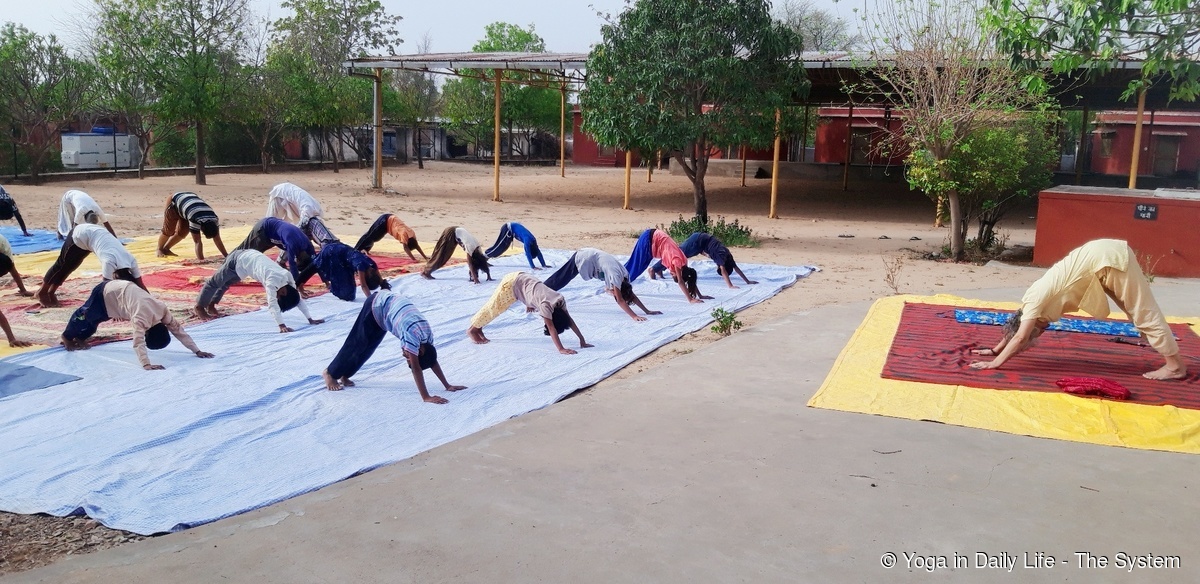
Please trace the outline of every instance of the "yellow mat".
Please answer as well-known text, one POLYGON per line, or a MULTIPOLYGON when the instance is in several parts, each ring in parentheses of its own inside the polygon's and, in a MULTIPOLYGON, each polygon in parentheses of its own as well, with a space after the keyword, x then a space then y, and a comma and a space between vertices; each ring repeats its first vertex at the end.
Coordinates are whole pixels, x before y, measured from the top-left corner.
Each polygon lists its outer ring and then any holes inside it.
MULTIPOLYGON (((881 375, 892 340, 899 327, 902 310, 907 301, 975 308, 1016 309, 1019 304, 980 301, 945 295, 931 296, 896 296, 878 300, 841 353, 821 387, 807 405, 811 407, 937 422, 1039 437, 1116 446, 1187 453, 1200 453, 1200 411, 1167 406, 1154 406, 1095 399, 1084 399, 1066 394, 1035 391, 998 390, 887 379, 881 375)), ((1184 319, 1168 317, 1171 323, 1187 323, 1184 319)), ((1200 333, 1200 326, 1193 325, 1193 329, 1200 333)))

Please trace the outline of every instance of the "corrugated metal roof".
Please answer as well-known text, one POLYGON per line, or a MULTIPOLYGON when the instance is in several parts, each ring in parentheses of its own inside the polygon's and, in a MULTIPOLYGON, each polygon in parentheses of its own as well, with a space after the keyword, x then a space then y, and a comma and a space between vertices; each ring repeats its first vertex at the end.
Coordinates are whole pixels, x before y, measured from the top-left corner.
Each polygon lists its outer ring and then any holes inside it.
POLYGON ((585 68, 588 54, 584 53, 563 53, 495 52, 460 52, 456 53, 433 53, 406 55, 372 56, 355 58, 344 62, 343 67, 400 69, 413 70, 462 69, 554 70, 558 71, 577 70, 585 68))

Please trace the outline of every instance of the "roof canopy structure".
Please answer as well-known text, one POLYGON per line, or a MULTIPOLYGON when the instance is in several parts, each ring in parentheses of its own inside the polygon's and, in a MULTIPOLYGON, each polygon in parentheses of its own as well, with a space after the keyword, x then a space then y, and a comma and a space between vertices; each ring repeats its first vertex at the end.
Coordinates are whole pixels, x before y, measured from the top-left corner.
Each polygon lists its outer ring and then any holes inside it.
MULTIPOLYGON (((382 187, 382 91, 382 73, 384 69, 413 71, 484 79, 486 70, 495 71, 493 77, 495 85, 494 184, 493 200, 500 201, 500 87, 502 82, 513 82, 560 88, 562 94, 561 133, 565 134, 566 93, 568 84, 586 83, 587 53, 469 52, 358 57, 342 63, 349 74, 369 76, 375 80, 375 188, 382 187), (530 81, 504 79, 502 73, 506 71, 525 73, 536 77, 530 81), (373 75, 356 74, 355 69, 373 69, 373 75)), ((1049 75, 1050 95, 1067 109, 1104 110, 1137 109, 1140 129, 1141 112, 1147 109, 1200 110, 1200 102, 1170 101, 1169 96, 1170 81, 1165 74, 1155 77, 1134 103, 1122 97, 1131 83, 1142 75, 1142 61, 1120 60, 1105 70, 1083 68, 1067 73, 1049 75)), ((804 52, 798 57, 811 85, 807 95, 796 95, 796 104, 848 104, 895 105, 887 95, 848 94, 847 87, 865 85, 858 82, 871 72, 866 68, 873 60, 869 55, 844 52, 804 52)), ((565 177, 565 150, 560 149, 561 174, 565 177)), ((772 171, 772 200, 774 197, 776 172, 772 171)), ((1131 173, 1130 188, 1136 185, 1136 176, 1131 173)), ((626 202, 628 207, 628 171, 627 167, 626 202)))
POLYGON ((547 87, 557 85, 561 92, 560 131, 560 174, 565 177, 565 121, 567 85, 573 83, 582 83, 585 79, 583 72, 587 59, 586 53, 474 52, 459 53, 428 53, 424 54, 358 57, 344 62, 343 66, 350 75, 360 75, 354 69, 372 69, 375 84, 374 99, 374 125, 375 137, 374 160, 374 188, 382 188, 382 73, 383 69, 425 72, 444 75, 485 78, 484 70, 493 70, 495 87, 493 164, 494 168, 494 184, 493 201, 500 201, 501 97, 501 84, 504 80, 502 72, 518 72, 536 76, 536 80, 516 82, 547 87), (478 75, 463 75, 462 70, 479 70, 478 75))

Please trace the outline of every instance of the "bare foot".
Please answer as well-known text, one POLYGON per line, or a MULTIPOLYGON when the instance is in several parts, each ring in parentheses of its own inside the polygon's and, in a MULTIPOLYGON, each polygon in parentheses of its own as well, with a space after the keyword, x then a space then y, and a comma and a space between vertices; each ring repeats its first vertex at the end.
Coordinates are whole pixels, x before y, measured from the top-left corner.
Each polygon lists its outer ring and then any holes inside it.
POLYGON ((474 327, 470 327, 467 331, 468 337, 477 344, 485 344, 490 342, 483 333, 482 329, 474 327))
POLYGON ((421 276, 426 279, 431 280, 436 279, 430 274, 428 274, 423 272, 422 271, 421 276))
POLYGON ((338 391, 344 388, 331 376, 327 370, 322 371, 322 376, 325 382, 327 389, 331 391, 338 391))
POLYGON ((1142 377, 1153 380, 1176 380, 1185 378, 1187 375, 1187 369, 1178 369, 1166 365, 1154 371, 1144 373, 1142 377))
POLYGON ((199 318, 203 320, 208 320, 212 318, 209 314, 203 307, 199 306, 195 306, 193 309, 194 314, 199 318))
POLYGON ((343 387, 352 387, 356 385, 350 378, 346 377, 342 377, 339 381, 343 387))

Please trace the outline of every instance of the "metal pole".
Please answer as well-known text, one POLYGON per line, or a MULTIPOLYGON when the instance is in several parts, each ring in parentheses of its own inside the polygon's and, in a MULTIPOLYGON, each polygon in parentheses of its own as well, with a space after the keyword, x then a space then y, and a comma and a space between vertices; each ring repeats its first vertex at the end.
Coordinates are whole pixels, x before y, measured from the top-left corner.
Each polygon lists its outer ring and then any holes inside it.
POLYGON ((1139 93, 1134 136, 1132 158, 1129 174, 1128 189, 1137 189, 1137 175, 1139 163, 1141 143, 1142 123, 1145 105, 1146 93, 1146 89, 1142 88, 1139 93))
POLYGON ((631 197, 631 180, 632 158, 632 152, 631 149, 625 151, 625 163, 624 186, 624 201, 623 210, 632 210, 630 199, 631 197))
POLYGON ((500 191, 500 158, 501 136, 500 130, 501 126, 501 82, 502 70, 498 69, 495 71, 494 122, 494 184, 493 201, 497 202, 501 202, 500 191))
POLYGON ((1090 157, 1090 152, 1085 146, 1085 140, 1089 134, 1087 133, 1088 124, 1089 108, 1085 104, 1082 111, 1082 119, 1079 140, 1079 144, 1076 151, 1075 168, 1075 185, 1080 185, 1082 180, 1082 157, 1086 152, 1090 157))
POLYGON ((564 80, 561 85, 561 100, 560 139, 560 176, 565 178, 565 116, 567 97, 566 83, 564 80))
POLYGON ((113 144, 113 149, 114 163, 113 167, 114 171, 114 177, 115 179, 118 175, 117 144, 117 138, 116 134, 117 130, 115 121, 112 122, 113 138, 112 140, 113 144))
POLYGON ((373 188, 382 189, 382 167, 383 163, 382 146, 383 131, 382 124, 382 69, 376 67, 374 71, 373 104, 373 162, 374 166, 373 179, 373 188))
POLYGON ((778 176, 779 169, 780 149, 780 132, 781 110, 776 108, 775 117, 776 119, 773 160, 771 178, 771 196, 769 214, 768 218, 778 219, 777 208, 778 176))
POLYGON ((853 141, 852 119, 853 117, 853 105, 851 102, 849 105, 847 121, 847 134, 846 141, 847 145, 843 179, 843 191, 848 190, 848 182, 849 170, 852 157, 853 141))

